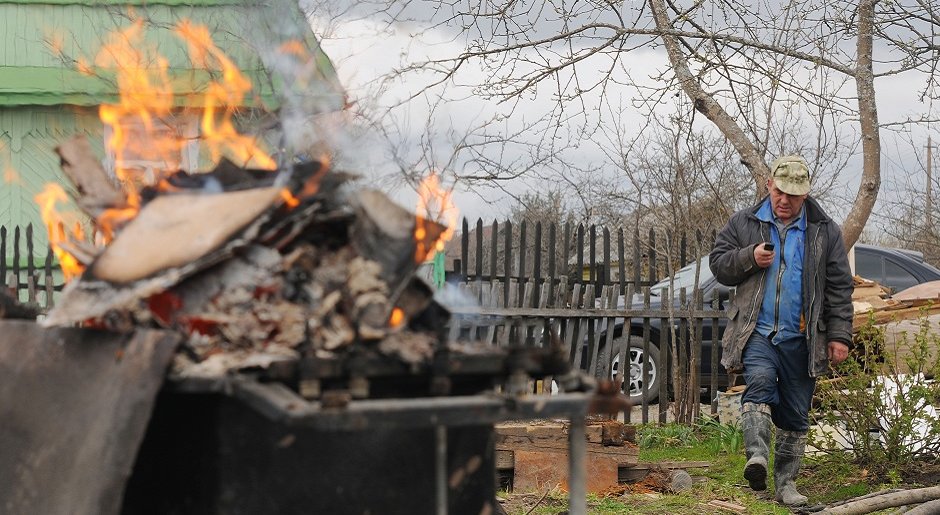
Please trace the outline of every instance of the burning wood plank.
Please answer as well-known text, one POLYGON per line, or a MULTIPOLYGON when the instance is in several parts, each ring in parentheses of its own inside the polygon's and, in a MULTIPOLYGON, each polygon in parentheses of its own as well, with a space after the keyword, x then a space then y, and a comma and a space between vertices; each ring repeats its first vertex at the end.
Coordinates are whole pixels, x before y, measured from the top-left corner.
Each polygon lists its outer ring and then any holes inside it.
POLYGON ((128 207, 127 196, 114 182, 101 165, 84 136, 75 136, 60 145, 55 149, 61 160, 61 168, 75 186, 78 193, 77 202, 80 208, 96 220, 106 209, 118 209, 128 207))
POLYGON ((143 279, 160 271, 184 265, 200 258, 219 247, 271 208, 280 195, 280 188, 272 187, 210 195, 190 194, 162 195, 148 203, 98 258, 89 270, 93 277, 117 284, 126 284, 143 279))
POLYGON ((382 269, 381 275, 388 283, 392 291, 393 302, 426 255, 416 255, 418 247, 430 248, 445 231, 447 227, 427 220, 421 242, 415 242, 417 218, 414 214, 399 206, 382 193, 374 190, 362 190, 352 201, 357 215, 350 234, 353 246, 361 256, 379 263, 382 269))

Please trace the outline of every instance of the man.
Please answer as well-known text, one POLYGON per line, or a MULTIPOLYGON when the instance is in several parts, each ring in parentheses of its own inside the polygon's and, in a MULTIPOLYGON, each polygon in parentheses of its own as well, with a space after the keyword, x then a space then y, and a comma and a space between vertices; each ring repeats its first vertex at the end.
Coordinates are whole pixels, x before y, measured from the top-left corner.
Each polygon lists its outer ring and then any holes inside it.
POLYGON ((771 423, 777 427, 774 470, 775 500, 789 506, 800 506, 808 500, 797 491, 794 481, 800 468, 809 424, 808 414, 817 377, 828 372, 830 363, 836 365, 846 359, 852 340, 852 303, 853 283, 840 228, 809 195, 810 179, 806 162, 799 156, 785 156, 773 161, 767 184, 769 195, 754 207, 735 213, 718 235, 710 257, 710 269, 722 284, 736 287, 735 299, 728 312, 729 324, 723 338, 722 365, 730 372, 743 372, 747 387, 742 398, 742 426, 747 458, 744 475, 753 490, 766 490, 771 423))

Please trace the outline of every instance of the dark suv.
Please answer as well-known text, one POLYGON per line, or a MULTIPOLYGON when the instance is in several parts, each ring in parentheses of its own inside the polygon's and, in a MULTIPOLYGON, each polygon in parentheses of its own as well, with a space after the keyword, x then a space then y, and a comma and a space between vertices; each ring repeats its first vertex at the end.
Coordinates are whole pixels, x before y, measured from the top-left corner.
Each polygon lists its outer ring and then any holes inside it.
MULTIPOLYGON (((856 274, 878 282, 894 293, 914 285, 940 279, 940 270, 925 262, 922 254, 914 251, 859 244, 855 246, 856 274)), ((662 327, 659 319, 650 319, 651 340, 649 344, 648 377, 642 378, 643 348, 643 318, 631 319, 629 331, 625 336, 622 325, 615 327, 614 349, 619 349, 622 343, 628 343, 629 380, 625 382, 625 391, 629 382, 630 399, 639 404, 644 389, 648 391, 648 401, 658 398, 660 382, 663 376, 660 361, 659 348, 662 327)), ((708 303, 717 292, 720 300, 719 309, 724 309, 730 292, 729 288, 717 282, 709 269, 708 256, 700 258, 699 282, 704 298, 708 303)), ((713 340, 710 322, 702 326, 700 385, 707 385, 710 380, 710 369, 713 340)), ((673 277, 673 291, 679 292, 684 286, 690 298, 695 282, 695 262, 678 271, 673 277)), ((668 289, 671 282, 668 278, 651 287, 651 309, 658 309, 663 305, 659 294, 664 288, 668 289)), ((612 356, 612 368, 614 375, 620 369, 620 354, 612 356)), ((719 342, 727 322, 727 318, 719 318, 718 337, 719 342)), ((719 371, 719 386, 727 385, 727 375, 722 367, 719 371)), ((636 295, 633 300, 633 308, 642 306, 643 300, 641 295, 636 295)), ((678 292, 674 303, 678 307, 678 292)), ((602 355, 609 355, 602 348, 602 355)), ((621 308, 625 305, 621 298, 621 308)))

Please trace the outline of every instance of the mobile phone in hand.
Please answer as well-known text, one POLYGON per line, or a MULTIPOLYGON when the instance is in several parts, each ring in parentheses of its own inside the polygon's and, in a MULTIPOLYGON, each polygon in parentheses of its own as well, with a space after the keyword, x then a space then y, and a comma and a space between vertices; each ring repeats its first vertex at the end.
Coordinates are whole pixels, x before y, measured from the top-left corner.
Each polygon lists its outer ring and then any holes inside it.
POLYGON ((775 247, 773 243, 764 243, 764 250, 767 251, 773 251, 775 247))

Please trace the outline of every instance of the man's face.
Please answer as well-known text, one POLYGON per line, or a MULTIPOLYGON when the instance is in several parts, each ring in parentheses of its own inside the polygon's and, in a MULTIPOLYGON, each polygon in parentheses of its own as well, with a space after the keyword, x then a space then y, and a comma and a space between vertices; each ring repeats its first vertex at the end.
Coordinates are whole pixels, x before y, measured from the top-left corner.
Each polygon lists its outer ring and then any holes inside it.
POLYGON ((772 177, 767 184, 773 211, 776 217, 780 219, 782 222, 787 223, 797 216, 798 216, 807 195, 793 195, 787 194, 777 189, 772 177))

